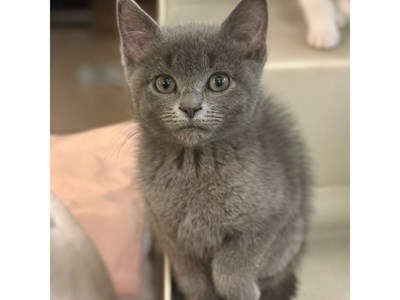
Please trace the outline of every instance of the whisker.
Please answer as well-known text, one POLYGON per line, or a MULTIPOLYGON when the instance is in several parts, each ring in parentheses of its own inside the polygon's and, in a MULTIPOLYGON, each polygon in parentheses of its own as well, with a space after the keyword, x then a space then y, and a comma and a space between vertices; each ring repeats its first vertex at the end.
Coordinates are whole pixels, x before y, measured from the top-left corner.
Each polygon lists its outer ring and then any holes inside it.
POLYGON ((139 127, 136 123, 132 122, 131 122, 126 125, 126 127, 115 133, 115 135, 111 140, 110 145, 111 143, 111 146, 108 152, 106 153, 105 160, 111 160, 112 158, 116 158, 120 157, 122 151, 125 150, 128 145, 133 148, 134 145, 130 143, 136 139, 134 139, 141 131, 139 127))

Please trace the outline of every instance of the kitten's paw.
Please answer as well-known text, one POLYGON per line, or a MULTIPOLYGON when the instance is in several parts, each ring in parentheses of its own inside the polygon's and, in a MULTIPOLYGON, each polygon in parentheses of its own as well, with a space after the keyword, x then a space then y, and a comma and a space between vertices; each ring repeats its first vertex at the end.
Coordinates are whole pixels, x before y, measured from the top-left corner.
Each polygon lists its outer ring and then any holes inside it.
POLYGON ((319 49, 328 49, 336 47, 339 43, 340 41, 340 33, 337 27, 327 28, 319 27, 317 28, 310 28, 309 32, 308 33, 308 43, 312 46, 319 49))
POLYGON ((261 294, 260 288, 258 287, 257 283, 250 280, 243 280, 243 276, 239 277, 234 274, 224 275, 219 276, 214 273, 213 276, 215 288, 218 295, 224 299, 235 300, 260 300, 261 294))

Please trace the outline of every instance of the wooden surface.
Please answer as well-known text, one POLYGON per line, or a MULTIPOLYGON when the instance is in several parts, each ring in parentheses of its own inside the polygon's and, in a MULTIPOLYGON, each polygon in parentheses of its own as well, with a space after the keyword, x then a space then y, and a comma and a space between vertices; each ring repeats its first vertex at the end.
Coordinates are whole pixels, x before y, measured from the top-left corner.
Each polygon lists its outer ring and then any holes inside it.
MULTIPOLYGON (((94 14, 94 18, 95 24, 94 23, 95 32, 100 35, 105 34, 109 34, 113 35, 117 32, 116 11, 116 6, 115 8, 116 1, 108 0, 97 0, 92 2, 92 6, 94 14)), ((156 20, 157 14, 157 5, 156 0, 136 0, 137 3, 151 16, 156 20)))

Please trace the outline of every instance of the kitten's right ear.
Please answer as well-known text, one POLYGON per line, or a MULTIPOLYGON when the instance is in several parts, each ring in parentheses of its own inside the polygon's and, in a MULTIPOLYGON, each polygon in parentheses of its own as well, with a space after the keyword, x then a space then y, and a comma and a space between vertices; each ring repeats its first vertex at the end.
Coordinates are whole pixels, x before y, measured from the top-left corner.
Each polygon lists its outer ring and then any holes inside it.
POLYGON ((256 59, 261 59, 265 58, 266 50, 266 36, 268 24, 268 13, 267 0, 242 0, 224 22, 221 26, 220 32, 223 37, 231 40, 242 46, 242 47, 247 58, 256 59))
POLYGON ((160 34, 160 29, 157 23, 132 0, 117 0, 117 17, 121 43, 121 51, 126 63, 135 65, 152 46, 154 40, 159 38, 160 34))

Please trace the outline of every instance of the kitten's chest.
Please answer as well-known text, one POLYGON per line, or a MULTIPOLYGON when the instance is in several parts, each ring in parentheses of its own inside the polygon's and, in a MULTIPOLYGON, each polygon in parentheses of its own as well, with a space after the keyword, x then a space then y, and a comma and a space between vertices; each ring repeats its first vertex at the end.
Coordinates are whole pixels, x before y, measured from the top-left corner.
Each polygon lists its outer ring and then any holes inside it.
POLYGON ((168 231, 167 234, 180 249, 202 257, 211 255, 219 248, 227 234, 232 231, 238 221, 240 208, 239 204, 232 201, 234 196, 226 190, 225 194, 220 188, 219 192, 210 192, 210 189, 217 189, 212 184, 208 186, 199 184, 197 187, 187 187, 184 189, 174 189, 166 193, 164 199, 164 207, 158 213, 163 227, 168 231))
MULTIPOLYGON (((160 161, 158 165, 154 162, 152 172, 148 167, 142 179, 142 185, 152 213, 158 219, 159 229, 181 247, 188 248, 188 251, 195 251, 203 254, 211 252, 220 246, 225 237, 233 232, 234 228, 238 227, 243 220, 243 215, 246 213, 243 206, 244 184, 233 175, 228 176, 226 167, 215 165, 204 157, 198 162, 186 157, 186 161, 160 161)), ((230 164, 229 171, 234 167, 230 164)))

